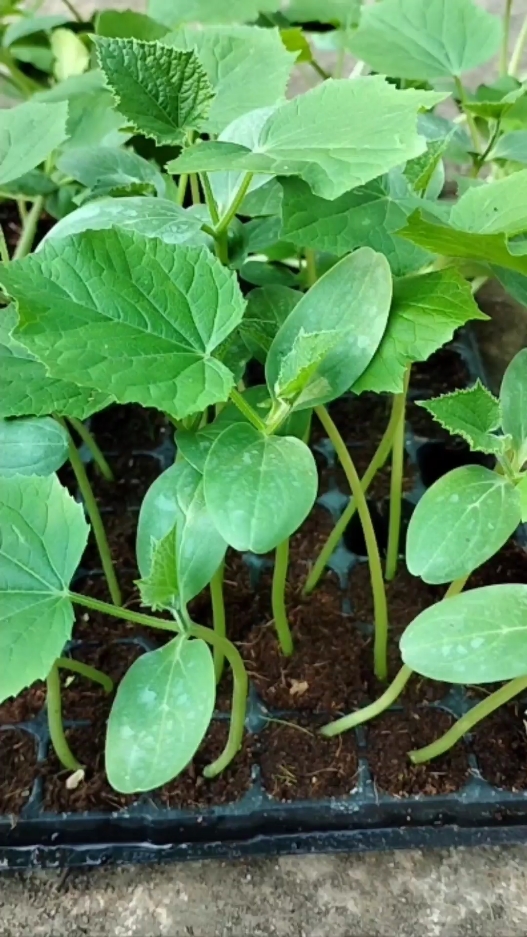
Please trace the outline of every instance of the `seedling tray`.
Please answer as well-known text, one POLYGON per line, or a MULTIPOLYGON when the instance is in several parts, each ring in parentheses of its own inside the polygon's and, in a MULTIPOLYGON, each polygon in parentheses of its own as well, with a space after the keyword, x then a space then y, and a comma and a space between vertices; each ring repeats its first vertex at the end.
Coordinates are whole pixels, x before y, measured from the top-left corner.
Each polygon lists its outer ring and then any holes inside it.
MULTIPOLYGON (((155 794, 141 796, 131 805, 116 810, 56 814, 46 810, 43 795, 44 776, 38 776, 18 816, 0 816, 0 870, 36 868, 83 867, 106 864, 309 853, 318 853, 519 843, 527 841, 527 790, 518 792, 495 788, 482 777, 477 757, 468 751, 468 781, 455 793, 398 797, 383 793, 376 784, 366 745, 368 725, 354 730, 359 762, 347 796, 284 802, 270 795, 265 789, 257 758, 252 766, 248 791, 236 802, 220 806, 178 809, 166 807, 155 794)), ((271 722, 296 721, 300 713, 266 707, 252 684, 247 715, 247 738, 255 742, 271 722)), ((30 721, 1 726, 0 732, 16 728, 35 742, 39 763, 44 764, 50 747, 45 709, 30 721)), ((457 718, 478 701, 461 687, 448 688, 441 700, 419 705, 457 718)), ((431 442, 414 431, 409 420, 406 449, 416 468, 416 483, 407 500, 414 503, 423 489, 423 447, 431 442)), ((364 559, 340 545, 331 563, 344 586, 351 569, 364 559)), ((472 379, 482 375, 481 364, 469 334, 455 348, 462 356, 472 379)), ((152 450, 137 450, 135 454, 152 456, 161 471, 171 463, 174 453, 170 440, 152 450)), ((333 485, 321 495, 320 502, 338 517, 346 497, 333 485)), ((141 636, 122 640, 142 651, 156 646, 141 636)), ((256 581, 267 561, 248 557, 256 581)), ((323 439, 316 447, 331 460, 332 454, 323 439)), ((317 725, 335 716, 318 712, 317 725)), ((224 723, 228 715, 217 711, 215 721, 224 723)), ((79 569, 78 580, 85 578, 87 571, 79 569)), ((89 642, 75 641, 71 650, 89 642)), ((68 722, 73 728, 87 723, 68 722)))

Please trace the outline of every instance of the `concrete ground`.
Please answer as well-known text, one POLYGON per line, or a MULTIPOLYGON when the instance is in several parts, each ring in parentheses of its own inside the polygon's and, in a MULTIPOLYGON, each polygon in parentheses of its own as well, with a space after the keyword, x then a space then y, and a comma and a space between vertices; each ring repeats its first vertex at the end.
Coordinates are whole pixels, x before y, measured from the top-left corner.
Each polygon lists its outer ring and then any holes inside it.
MULTIPOLYGON (((526 847, 466 850, 294 857, 226 863, 212 861, 160 867, 142 866, 70 874, 67 879, 55 872, 0 877, 0 937, 65 937, 250 937, 454 937, 527 937, 527 851, 526 847)), ((140 0, 77 3, 84 9, 103 6, 144 8, 140 0)), ((515 0, 513 24, 516 30, 527 10, 527 0, 515 0)), ((504 0, 486 0, 485 7, 499 13, 504 0)), ((61 8, 60 0, 51 0, 48 6, 61 8)))

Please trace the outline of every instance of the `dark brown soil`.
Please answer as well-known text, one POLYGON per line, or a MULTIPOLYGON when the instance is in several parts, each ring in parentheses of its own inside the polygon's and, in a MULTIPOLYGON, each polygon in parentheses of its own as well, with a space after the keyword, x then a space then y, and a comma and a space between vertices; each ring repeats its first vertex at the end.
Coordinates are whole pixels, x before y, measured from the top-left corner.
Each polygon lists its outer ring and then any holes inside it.
POLYGON ((262 781, 265 790, 272 796, 283 801, 340 796, 350 794, 356 785, 358 756, 354 732, 349 732, 333 739, 325 739, 313 730, 317 723, 312 720, 308 722, 270 723, 261 736, 260 744, 261 748, 260 761, 262 781))
POLYGON ((469 774, 469 765, 466 750, 461 742, 445 754, 424 765, 413 765, 408 758, 408 752, 431 743, 447 731, 454 721, 449 715, 434 708, 410 708, 403 712, 389 712, 370 723, 367 730, 367 743, 366 754, 375 784, 380 791, 402 797, 406 797, 418 794, 433 795, 450 793, 460 789, 467 781, 469 774))
POLYGON ((37 716, 40 711, 45 700, 46 689, 44 682, 38 681, 15 698, 10 698, 0 705, 0 726, 30 721, 37 716))
MULTIPOLYGON (((115 693, 107 694, 101 685, 81 675, 64 668, 61 672, 63 718, 67 721, 86 720, 97 720, 108 715, 115 693)), ((114 642, 103 645, 86 645, 72 651, 71 657, 96 668, 111 678, 116 686, 133 663, 145 651, 142 647, 133 643, 114 642)))
MULTIPOLYGON (((152 451, 172 435, 173 429, 165 416, 159 411, 152 409, 144 409, 132 404, 118 406, 114 405, 93 416, 91 423, 91 429, 101 449, 105 452, 119 454, 123 452, 138 452, 142 450, 152 451)), ((112 467, 116 463, 111 459, 112 467)))
MULTIPOLYGON (((0 222, 6 241, 10 256, 12 256, 16 247, 21 234, 21 222, 16 200, 0 200, 0 222)), ((37 228, 34 244, 36 247, 40 241, 51 228, 55 224, 55 220, 45 213, 43 213, 37 228)))
POLYGON ((35 773, 37 754, 36 739, 28 733, 17 730, 1 730, 0 735, 0 814, 12 814, 17 815, 26 803, 31 794, 35 773))
POLYGON ((472 746, 482 777, 494 786, 515 791, 527 789, 527 731, 525 721, 525 704, 516 702, 498 710, 480 723, 473 731, 472 746))
POLYGON ((426 362, 413 364, 411 374, 411 391, 418 396, 422 392, 427 396, 438 396, 467 386, 470 382, 470 373, 463 359, 455 349, 450 346, 441 349, 434 353, 426 362))

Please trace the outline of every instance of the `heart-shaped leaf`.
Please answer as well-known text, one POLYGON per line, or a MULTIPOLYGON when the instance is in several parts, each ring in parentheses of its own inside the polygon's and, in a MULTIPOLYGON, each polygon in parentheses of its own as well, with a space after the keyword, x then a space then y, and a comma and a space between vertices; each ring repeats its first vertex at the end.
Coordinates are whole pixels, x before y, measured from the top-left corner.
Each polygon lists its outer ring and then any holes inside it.
POLYGON ((71 635, 74 618, 73 608, 68 595, 68 588, 85 548, 89 529, 84 517, 83 509, 60 484, 55 475, 26 477, 18 475, 10 478, 3 478, 0 487, 0 583, 1 601, 0 624, 0 702, 17 694, 37 680, 46 678, 53 664, 71 635))
POLYGON ((294 437, 265 436, 248 423, 238 423, 227 428, 217 439, 211 448, 205 465, 204 480, 205 499, 212 519, 220 533, 231 546, 240 551, 250 550, 256 553, 267 553, 296 531, 310 511, 316 498, 318 482, 316 464, 312 454, 306 445, 294 437))
POLYGON ((109 718, 106 743, 106 770, 110 784, 117 792, 128 793, 152 790, 163 785, 179 774, 190 762, 202 741, 210 723, 214 707, 216 686, 213 661, 208 645, 203 640, 190 640, 184 636, 178 636, 160 649, 144 654, 133 663, 120 684, 109 718))
POLYGON ((68 458, 68 432, 51 417, 0 420, 0 477, 7 477, 18 474, 23 475, 49 475, 58 470, 68 458))
POLYGON ((449 582, 468 575, 496 553, 513 533, 522 518, 519 495, 509 480, 481 466, 469 465, 456 469, 439 479, 425 494, 419 502, 412 516, 408 530, 406 548, 406 558, 409 571, 428 583, 437 584, 449 582))

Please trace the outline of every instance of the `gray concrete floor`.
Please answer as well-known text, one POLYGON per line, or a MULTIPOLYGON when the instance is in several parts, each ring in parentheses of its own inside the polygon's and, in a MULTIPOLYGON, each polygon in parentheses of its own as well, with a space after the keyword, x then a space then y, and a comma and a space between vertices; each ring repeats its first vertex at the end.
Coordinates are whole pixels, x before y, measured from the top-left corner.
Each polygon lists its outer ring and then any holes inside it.
MULTIPOLYGON (((0 877, 0 937, 18 937, 28 934, 44 937, 194 937, 300 937, 527 937, 527 847, 466 850, 296 857, 226 863, 212 861, 160 867, 146 866, 73 873, 65 881, 55 872, 0 877)), ((95 1, 78 3, 87 10, 102 6, 143 9, 140 0, 95 1)), ((515 32, 527 11, 527 0, 515 0, 513 22, 515 32)), ((503 0, 486 0, 484 5, 495 13, 502 9, 503 0)), ((61 0, 53 0, 46 6, 61 9, 61 0)))

